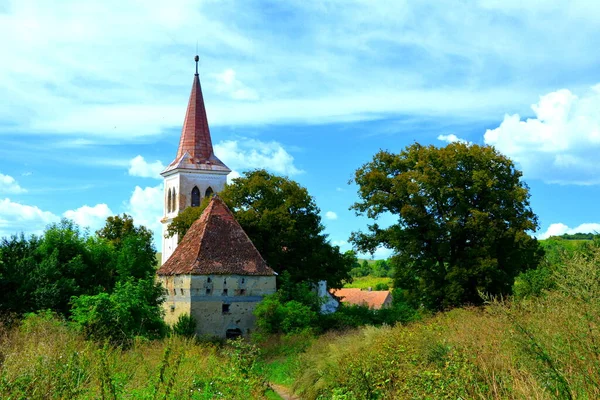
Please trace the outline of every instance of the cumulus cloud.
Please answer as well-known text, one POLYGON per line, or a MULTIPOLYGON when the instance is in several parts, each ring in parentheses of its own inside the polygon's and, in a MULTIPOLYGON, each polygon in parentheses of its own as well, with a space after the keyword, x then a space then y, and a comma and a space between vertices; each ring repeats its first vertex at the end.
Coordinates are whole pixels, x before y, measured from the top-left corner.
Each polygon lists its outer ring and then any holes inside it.
POLYGON ((587 233, 600 233, 600 223, 584 223, 574 228, 571 228, 566 225, 562 223, 555 223, 550 225, 546 231, 538 235, 538 239, 544 239, 548 238, 552 236, 560 236, 564 234, 587 233))
POLYGON ((382 246, 378 246, 372 255, 369 253, 358 253, 358 257, 360 258, 371 259, 379 260, 380 259, 387 259, 393 255, 393 250, 384 247, 382 246))
POLYGON ((446 143, 460 142, 458 143, 468 144, 469 142, 463 139, 459 138, 454 134, 450 134, 448 135, 439 135, 437 138, 438 140, 448 142, 446 143))
POLYGON ((338 215, 334 212, 332 211, 327 211, 325 214, 325 218, 329 220, 334 220, 338 219, 338 215))
POLYGON ((103 204, 98 204, 92 207, 85 205, 74 210, 69 210, 63 213, 63 216, 72 220, 80 226, 89 228, 91 231, 95 231, 101 228, 105 224, 106 218, 114 214, 106 204, 102 203, 103 204))
POLYGON ((536 117, 523 120, 519 114, 506 115, 499 127, 487 130, 484 136, 485 143, 493 145, 500 151, 519 163, 527 178, 541 179, 548 183, 591 185, 600 183, 600 160, 598 156, 600 149, 600 85, 596 85, 580 97, 568 90, 563 89, 541 96, 539 102, 531 106, 536 117))
POLYGON ((254 139, 240 138, 242 139, 223 141, 214 146, 214 150, 217 157, 221 160, 238 174, 240 174, 236 171, 260 168, 264 168, 276 173, 290 176, 302 173, 303 171, 295 166, 293 156, 286 151, 280 143, 274 141, 266 142, 254 139))
POLYGON ((236 72, 231 68, 227 68, 222 73, 216 74, 216 79, 218 83, 217 90, 220 93, 225 93, 235 100, 258 100, 259 98, 258 94, 252 89, 248 87, 236 78, 236 72))
POLYGON ((50 212, 42 210, 35 206, 31 206, 13 202, 10 199, 6 198, 0 201, 0 237, 8 236, 22 232, 26 234, 41 234, 46 226, 51 223, 59 221, 60 217, 50 212))
POLYGON ((6 175, 0 173, 0 193, 18 194, 26 192, 26 190, 20 186, 17 182, 12 176, 6 175))
POLYGON ((154 162, 150 163, 145 160, 141 155, 139 155, 130 160, 128 173, 132 176, 145 177, 149 178, 162 179, 160 174, 166 167, 158 160, 154 162))
POLYGON ((157 246, 159 252, 162 245, 162 224, 160 223, 163 213, 163 206, 164 198, 162 184, 155 187, 147 187, 143 188, 136 186, 131 196, 125 205, 126 211, 133 219, 136 225, 143 225, 152 231, 154 235, 154 240, 157 246))

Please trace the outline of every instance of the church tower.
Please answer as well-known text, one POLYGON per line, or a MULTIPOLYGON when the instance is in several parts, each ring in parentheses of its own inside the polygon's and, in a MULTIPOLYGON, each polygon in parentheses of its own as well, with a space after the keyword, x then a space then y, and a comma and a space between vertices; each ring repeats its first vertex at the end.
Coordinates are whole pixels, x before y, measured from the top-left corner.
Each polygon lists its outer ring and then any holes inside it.
POLYGON ((173 253, 177 245, 179 238, 175 235, 169 238, 165 237, 168 226, 176 215, 186 208, 199 206, 203 198, 222 190, 226 183, 227 176, 231 170, 221 161, 214 154, 200 82, 198 72, 198 63, 199 57, 195 55, 196 70, 176 157, 161 173, 164 179, 164 213, 161 221, 163 225, 162 254, 162 260, 161 265, 165 263, 173 253))

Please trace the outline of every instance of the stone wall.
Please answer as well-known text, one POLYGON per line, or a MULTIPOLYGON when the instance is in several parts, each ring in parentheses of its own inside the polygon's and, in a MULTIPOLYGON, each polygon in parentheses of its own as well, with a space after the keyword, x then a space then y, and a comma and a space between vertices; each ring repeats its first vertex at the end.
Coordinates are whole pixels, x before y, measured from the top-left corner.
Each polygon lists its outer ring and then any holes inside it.
POLYGON ((182 275, 180 276, 159 276, 159 279, 168 292, 167 298, 163 306, 165 311, 165 321, 171 325, 175 323, 181 314, 186 313, 195 317, 198 323, 197 330, 197 335, 209 335, 225 337, 228 330, 237 330, 247 336, 255 327, 255 318, 252 312, 259 301, 266 295, 276 293, 276 276, 209 275, 182 275))

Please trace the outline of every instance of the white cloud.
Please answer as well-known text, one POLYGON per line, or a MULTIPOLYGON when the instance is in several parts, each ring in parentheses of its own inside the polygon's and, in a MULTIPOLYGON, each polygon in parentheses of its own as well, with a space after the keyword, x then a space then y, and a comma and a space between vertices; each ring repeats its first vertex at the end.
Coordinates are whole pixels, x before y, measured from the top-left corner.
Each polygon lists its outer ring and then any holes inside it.
POLYGON ((131 215, 136 225, 142 225, 151 230, 154 234, 154 239, 158 251, 161 251, 162 241, 162 225, 160 222, 164 211, 163 206, 164 197, 163 192, 163 184, 153 187, 147 187, 143 188, 136 186, 130 198, 125 204, 126 212, 131 215))
POLYGON ((233 170, 228 174, 227 179, 227 183, 232 183, 234 179, 238 178, 241 176, 240 173, 234 170, 233 170))
POLYGON ((600 85, 595 85, 591 90, 579 97, 567 89, 563 89, 541 96, 539 102, 531 106, 536 117, 522 120, 519 114, 506 115, 498 128, 487 130, 484 136, 485 143, 493 145, 500 151, 519 163, 526 177, 541 179, 549 183, 592 185, 600 183, 600 159, 597 155, 600 151, 600 85))
POLYGON ((236 78, 236 72, 231 68, 227 68, 221 73, 216 75, 216 79, 218 83, 217 90, 220 93, 227 93, 232 98, 236 100, 258 100, 259 96, 255 91, 248 87, 236 78))
POLYGON ((0 173, 0 193, 19 194, 27 191, 21 187, 13 177, 8 175, 4 175, 0 173))
POLYGON ((369 253, 358 253, 358 257, 360 258, 371 259, 379 260, 380 259, 387 259, 393 255, 393 250, 386 248, 382 246, 379 246, 372 255, 369 253))
POLYGON ((35 206, 31 206, 13 202, 10 199, 6 198, 0 201, 0 237, 8 236, 22 232, 26 234, 41 234, 46 226, 51 223, 56 222, 60 220, 59 216, 47 211, 44 211, 35 206))
POLYGON ((148 163, 141 155, 139 155, 130 160, 128 173, 132 176, 146 177, 149 178, 162 179, 160 174, 166 167, 158 160, 152 163, 148 163))
POLYGON ((552 236, 560 236, 564 234, 587 233, 600 233, 600 223, 584 223, 574 228, 570 228, 566 225, 562 223, 555 223, 550 225, 546 231, 538 235, 538 239, 546 239, 552 236))
POLYGON ((469 142, 463 139, 459 138, 454 134, 450 134, 448 135, 439 135, 437 138, 438 140, 447 142, 448 143, 458 142, 459 143, 468 144, 469 142))
POLYGON ((337 246, 340 248, 340 252, 342 252, 342 253, 348 250, 351 250, 352 248, 351 244, 348 241, 344 240, 334 240, 330 243, 333 243, 331 244, 337 246))
POLYGON ((265 142, 254 139, 242 138, 237 140, 222 141, 214 146, 214 151, 217 157, 237 173, 236 171, 260 168, 264 168, 276 173, 290 176, 299 174, 304 172, 294 165, 294 158, 283 147, 280 143, 273 141, 269 142, 265 142))
POLYGON ((0 63, 0 119, 3 133, 28 132, 108 137, 122 141, 155 134, 181 124, 193 71, 190 31, 200 38, 201 77, 211 125, 228 125, 296 122, 305 123, 364 120, 403 114, 457 116, 485 119, 507 109, 522 112, 536 95, 546 90, 547 82, 559 81, 569 87, 589 81, 595 70, 600 33, 600 4, 584 0, 531 2, 503 1, 462 2, 449 9, 432 0, 419 2, 368 2, 362 1, 286 2, 285 7, 256 7, 250 2, 232 0, 225 8, 219 2, 147 0, 142 8, 135 2, 108 0, 102 2, 9 0, 2 3, 0 17, 0 37, 12 38, 3 42, 3 57, 11 62, 0 63))
POLYGON ((338 215, 334 212, 332 211, 327 211, 325 214, 325 218, 329 220, 334 220, 338 219, 338 215))
POLYGON ((80 226, 84 228, 88 228, 93 232, 101 228, 105 223, 107 217, 114 215, 114 214, 106 204, 102 203, 103 204, 98 204, 92 207, 85 205, 74 210, 69 210, 63 213, 63 216, 72 220, 80 226))

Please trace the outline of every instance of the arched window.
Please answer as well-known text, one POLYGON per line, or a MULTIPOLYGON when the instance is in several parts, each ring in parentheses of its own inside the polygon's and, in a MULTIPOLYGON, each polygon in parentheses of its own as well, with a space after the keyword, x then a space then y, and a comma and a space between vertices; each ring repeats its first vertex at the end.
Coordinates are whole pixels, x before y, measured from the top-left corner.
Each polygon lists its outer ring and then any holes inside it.
POLYGON ((172 203, 171 190, 171 189, 168 190, 167 199, 167 212, 171 212, 172 203))
POLYGON ((177 211, 178 209, 177 198, 176 194, 176 190, 177 189, 173 188, 172 199, 172 211, 177 211))
POLYGON ((198 188, 198 187, 195 186, 192 190, 191 197, 191 205, 192 207, 196 207, 200 205, 200 192, 198 188))
POLYGON ((213 193, 213 191, 211 187, 206 188, 205 197, 210 197, 213 193))

